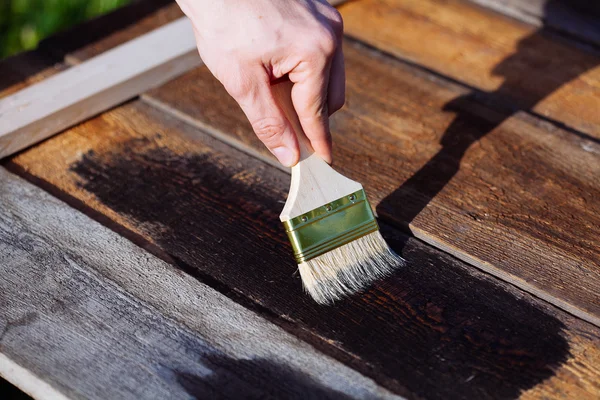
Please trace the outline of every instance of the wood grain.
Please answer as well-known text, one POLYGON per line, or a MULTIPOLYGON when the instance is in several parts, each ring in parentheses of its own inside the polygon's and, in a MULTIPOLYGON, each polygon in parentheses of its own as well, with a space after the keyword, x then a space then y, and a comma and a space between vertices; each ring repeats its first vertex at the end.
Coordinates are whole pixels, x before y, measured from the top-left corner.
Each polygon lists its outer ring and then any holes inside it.
POLYGON ((344 21, 346 34, 396 56, 484 91, 481 96, 517 109, 531 110, 542 117, 600 139, 600 57, 597 51, 585 51, 568 42, 557 40, 545 31, 516 21, 461 0, 448 0, 441 3, 434 0, 362 0, 349 3, 340 8, 344 21))
POLYGON ((597 46, 600 45, 600 6, 598 2, 583 0, 562 1, 558 0, 469 0, 472 2, 536 26, 542 26, 548 29, 597 46))
MULTIPOLYGON (((181 125, 176 129, 165 128, 174 122, 165 117, 150 123, 153 112, 138 104, 132 106, 141 117, 135 119, 128 109, 121 109, 78 127, 23 154, 9 166, 91 214, 181 268, 225 291, 246 305, 259 307, 288 329, 395 390, 411 397, 516 397, 519 393, 525 398, 598 398, 598 334, 595 329, 506 285, 402 235, 385 225, 384 235, 418 268, 412 267, 369 291, 366 295, 329 310, 313 310, 314 305, 298 297, 299 279, 289 282, 293 268, 280 227, 262 222, 275 218, 281 203, 261 197, 284 196, 287 184, 277 171, 268 174, 260 162, 247 170, 247 158, 203 136, 201 140, 220 150, 208 163, 199 163, 195 155, 205 153, 204 146, 190 146, 190 137, 180 142, 177 136, 198 136, 197 131, 181 125), (208 181, 216 191, 209 195, 196 187, 208 181), (221 193, 234 186, 236 194, 223 199, 221 193), (169 132, 168 138, 156 137, 156 132, 169 132), (232 165, 236 167, 222 178, 218 172, 227 172, 232 165), (161 198, 156 191, 173 194, 161 198), (248 243, 257 244, 257 249, 248 249, 248 243), (277 189, 269 192, 273 180, 277 189), (245 222, 240 234, 238 223, 245 222), (197 227, 210 225, 205 231, 197 227), (164 205, 173 203, 175 210, 164 205)), ((145 98, 251 154, 264 154, 262 146, 248 147, 243 143, 258 143, 234 103, 217 91, 213 96, 203 90, 199 103, 212 99, 197 113, 183 111, 153 95, 145 98)), ((398 140, 398 132, 409 129, 418 144, 437 139, 436 127, 449 123, 456 111, 435 112, 419 120, 394 118, 396 102, 407 114, 413 108, 429 111, 438 104, 427 97, 441 87, 429 83, 421 107, 400 101, 400 89, 415 90, 415 85, 398 86, 387 107, 355 129, 396 130, 383 144, 399 142, 414 152, 414 139, 398 140), (382 114, 389 127, 379 123, 382 114)), ((476 105, 479 98, 466 98, 466 115, 475 114, 477 121, 492 119, 498 114, 476 105)), ((570 139, 566 132, 550 128, 552 134, 591 153, 598 148, 584 140, 570 139)), ((516 128, 534 126, 531 136, 548 134, 548 127, 518 116, 516 128)), ((465 90, 442 83, 441 97, 452 98, 465 90)), ((404 164, 392 163, 395 178, 406 179, 403 169, 409 160, 402 158, 404 164)), ((391 89, 383 78, 377 87, 385 94, 391 89)), ((365 145, 351 136, 349 147, 365 145)), ((209 79, 199 84, 199 88, 210 87, 209 79)), ((422 81, 432 81, 430 75, 420 75, 422 81)), ((380 135, 366 141, 372 147, 380 135)), ((351 154, 357 165, 365 161, 351 154)), ((369 80, 357 81, 368 87, 369 80)))
POLYGON ((383 223, 382 232, 393 248, 407 259, 411 265, 361 295, 330 307, 319 307, 303 293, 289 245, 277 217, 288 187, 289 175, 204 134, 187 124, 136 101, 79 126, 19 155, 9 163, 9 167, 83 210, 188 273, 233 296, 244 305, 262 310, 283 327, 399 394, 413 398, 513 398, 523 393, 524 398, 558 398, 562 395, 589 399, 599 394, 597 365, 599 336, 598 329, 417 241, 410 239, 383 223))
MULTIPOLYGON (((364 185, 381 218, 400 227, 407 227, 419 238, 596 324, 600 324, 600 245, 596 238, 600 236, 600 144, 530 118, 523 113, 516 115, 481 106, 477 98, 460 86, 454 85, 348 42, 345 48, 347 71, 347 105, 331 119, 334 141, 334 164, 340 172, 364 185)), ((253 133, 243 114, 206 69, 201 68, 144 95, 145 100, 174 114, 239 148, 250 147, 264 159, 272 160, 253 133)))
POLYGON ((235 398, 242 393, 249 398, 341 399, 397 398, 368 379, 326 356, 267 321, 149 254, 123 238, 30 184, 0 168, 0 203, 0 274, 0 373, 39 398, 53 398, 55 390, 70 398, 108 399, 169 398, 235 398), (18 364, 12 370, 4 367, 9 362, 18 364), (41 392, 45 385, 50 385, 54 391, 41 392))

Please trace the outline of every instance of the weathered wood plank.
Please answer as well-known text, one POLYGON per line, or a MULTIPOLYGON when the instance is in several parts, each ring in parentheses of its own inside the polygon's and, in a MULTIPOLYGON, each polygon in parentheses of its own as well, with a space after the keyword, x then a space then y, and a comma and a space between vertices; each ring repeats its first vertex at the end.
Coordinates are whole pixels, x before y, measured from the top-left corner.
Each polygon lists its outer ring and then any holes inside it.
POLYGON ((30 184, 0 168, 0 268, 0 373, 38 398, 61 398, 53 391, 45 393, 33 374, 68 398, 235 398, 240 395, 255 398, 386 398, 394 396, 351 369, 321 354, 308 345, 192 278, 179 272, 118 235, 30 184), (19 365, 10 370, 9 360, 19 365))
MULTIPOLYGON (((347 70, 347 106, 332 118, 335 165, 344 174, 363 183, 377 208, 380 217, 400 227, 408 226, 414 235, 600 326, 600 244, 596 239, 600 234, 600 144, 520 115, 505 113, 478 105, 477 99, 466 90, 354 45, 347 45, 345 49, 347 70)), ((248 147, 268 160, 268 153, 256 138, 243 114, 205 67, 188 74, 144 95, 145 100, 174 114, 241 148, 248 147)))
POLYGON ((181 18, 86 61, 4 98, 0 98, 0 117, 4 123, 0 127, 0 158, 10 155, 61 131, 94 115, 138 95, 150 88, 161 84, 202 63, 197 52, 191 24, 186 18, 181 18))
POLYGON ((441 3, 434 0, 362 0, 345 4, 340 9, 344 19, 346 33, 382 50, 487 92, 486 96, 509 106, 532 111, 542 116, 600 139, 600 66, 600 57, 596 51, 584 51, 567 42, 558 41, 543 30, 519 22, 460 0, 448 0, 441 3))
POLYGON ((586 0, 571 0, 567 1, 555 0, 469 0, 473 2, 509 16, 537 26, 542 26, 593 44, 600 45, 600 3, 586 0))
POLYGON ((331 307, 319 307, 300 291, 300 280, 286 238, 277 218, 289 183, 288 175, 137 101, 74 128, 15 158, 9 166, 129 237, 194 276, 210 280, 212 285, 240 296, 238 301, 271 314, 278 323, 327 353, 351 365, 397 393, 413 398, 514 398, 523 393, 524 398, 594 397, 599 394, 597 362, 600 353, 598 329, 417 241, 383 225, 383 233, 393 248, 409 260, 410 266, 358 296, 331 307))

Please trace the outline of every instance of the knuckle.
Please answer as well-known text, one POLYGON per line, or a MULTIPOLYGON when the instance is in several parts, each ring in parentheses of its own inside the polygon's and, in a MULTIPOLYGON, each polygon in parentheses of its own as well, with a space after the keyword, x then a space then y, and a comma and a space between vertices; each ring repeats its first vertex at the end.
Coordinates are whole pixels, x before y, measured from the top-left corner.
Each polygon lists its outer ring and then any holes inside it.
POLYGON ((263 143, 269 147, 278 144, 287 125, 281 119, 273 117, 265 117, 251 122, 254 131, 257 136, 263 143))
POLYGON ((255 80, 247 73, 248 68, 244 68, 244 64, 240 63, 233 63, 229 65, 221 63, 216 69, 216 73, 215 75, 222 83, 228 93, 239 102, 252 96, 255 90, 255 80))
POLYGON ((336 36, 332 28, 324 27, 318 30, 315 36, 315 46, 313 51, 317 51, 327 56, 331 56, 336 50, 337 44, 336 36))
POLYGON ((242 79, 224 79, 224 85, 226 90, 234 99, 239 100, 244 99, 250 96, 252 92, 252 85, 251 81, 242 79))
POLYGON ((328 29, 326 29, 324 34, 322 36, 321 46, 322 46, 326 54, 331 55, 335 52, 337 45, 337 41, 336 36, 332 30, 328 29))

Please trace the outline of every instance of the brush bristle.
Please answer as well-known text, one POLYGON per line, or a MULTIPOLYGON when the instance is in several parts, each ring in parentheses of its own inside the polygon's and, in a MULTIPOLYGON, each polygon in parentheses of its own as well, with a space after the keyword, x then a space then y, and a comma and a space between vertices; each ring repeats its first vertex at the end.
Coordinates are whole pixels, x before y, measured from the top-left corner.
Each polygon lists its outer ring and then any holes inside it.
POLYGON ((404 265, 405 261, 389 248, 378 230, 312 259, 299 265, 299 270, 305 289, 318 304, 330 304, 343 297, 363 290, 376 280, 389 276, 395 269, 404 265))

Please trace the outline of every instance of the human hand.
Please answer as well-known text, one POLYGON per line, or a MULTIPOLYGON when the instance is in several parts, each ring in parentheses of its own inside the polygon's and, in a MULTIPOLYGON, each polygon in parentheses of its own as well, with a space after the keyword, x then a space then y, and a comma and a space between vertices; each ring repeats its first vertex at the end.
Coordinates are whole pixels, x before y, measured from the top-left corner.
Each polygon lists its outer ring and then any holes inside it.
POLYGON ((345 80, 344 63, 341 43, 343 28, 340 13, 323 0, 177 0, 182 10, 192 21, 200 55, 209 69, 241 107, 259 138, 284 166, 294 166, 299 160, 298 141, 290 124, 276 102, 271 90, 271 82, 287 75, 294 84, 292 91, 292 101, 303 129, 316 153, 331 164, 331 138, 328 121, 328 116, 343 106, 345 95, 345 80))

